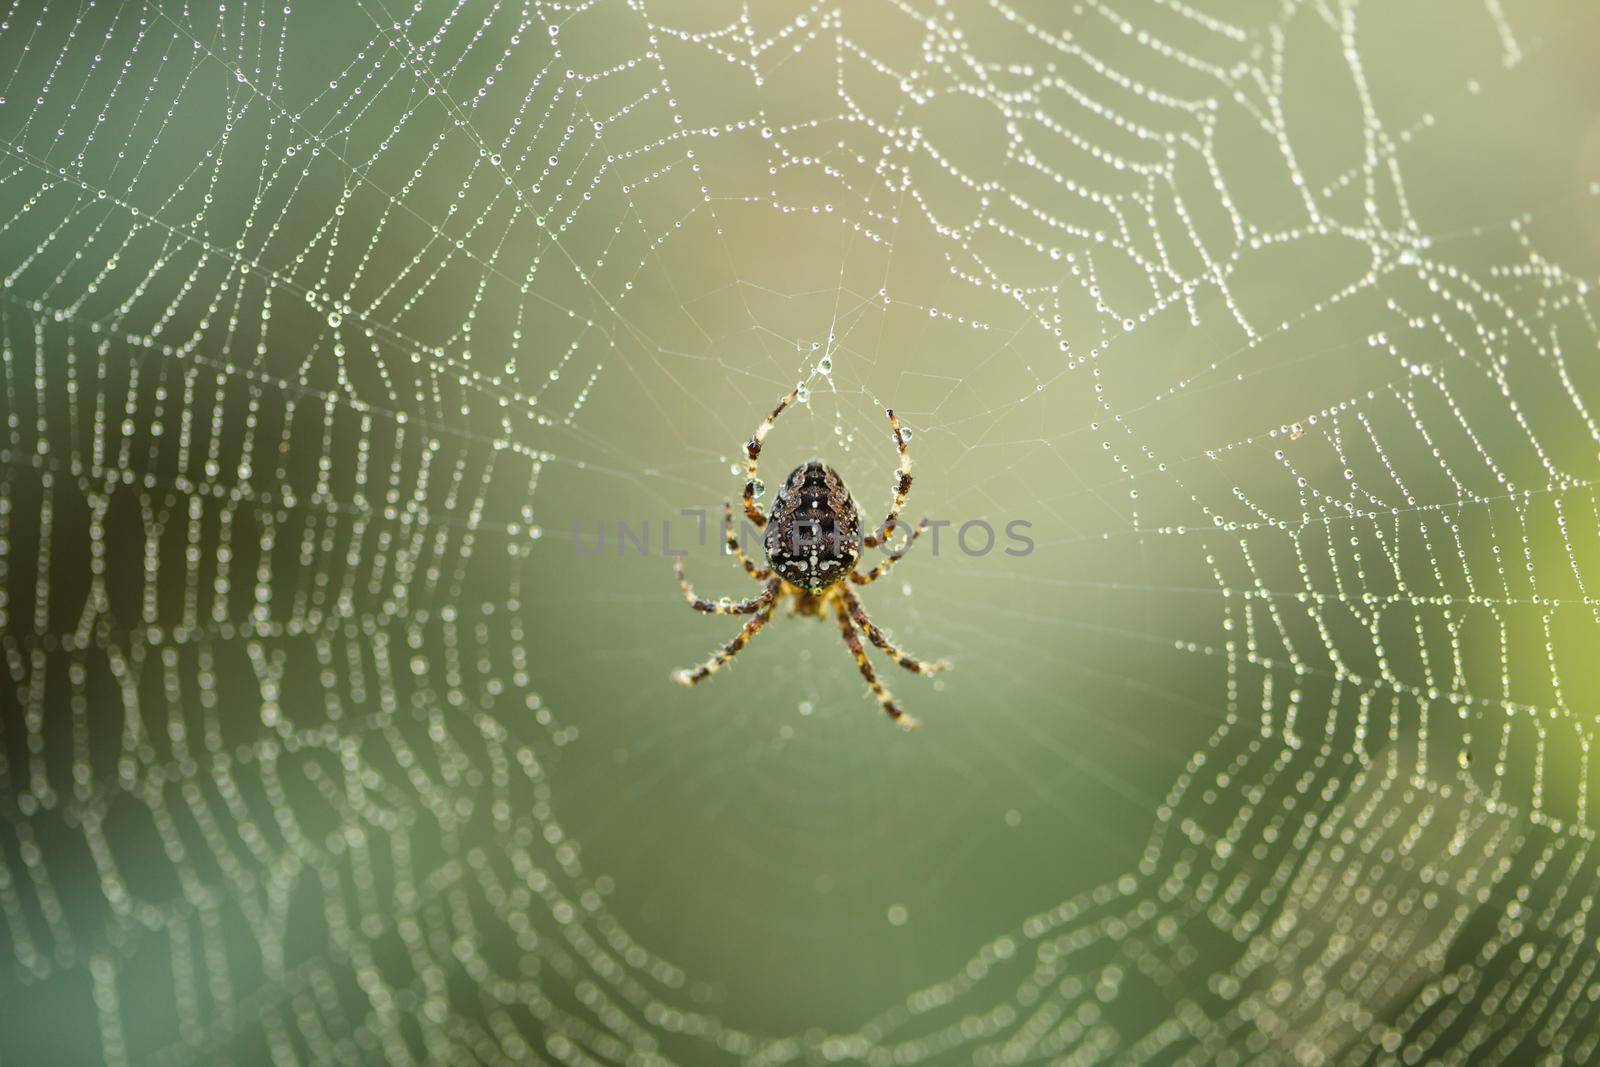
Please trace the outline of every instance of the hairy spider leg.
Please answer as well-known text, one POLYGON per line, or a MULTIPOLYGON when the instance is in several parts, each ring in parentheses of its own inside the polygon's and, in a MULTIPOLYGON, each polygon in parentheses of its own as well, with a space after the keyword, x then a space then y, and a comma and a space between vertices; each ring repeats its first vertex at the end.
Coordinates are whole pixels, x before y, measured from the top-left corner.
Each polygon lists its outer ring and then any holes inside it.
POLYGON ((904 556, 923 531, 927 529, 927 521, 925 518, 916 526, 899 552, 891 554, 865 574, 853 571, 849 576, 850 580, 859 585, 868 585, 884 575, 904 556))
POLYGON ((912 484, 911 463, 907 447, 907 437, 893 409, 886 409, 900 458, 900 468, 897 472, 893 501, 887 517, 877 531, 868 535, 863 542, 866 547, 874 547, 887 541, 898 524, 900 513, 912 484))
POLYGON ((692 686, 714 673, 737 654, 769 621, 775 608, 775 601, 770 600, 751 618, 747 621, 739 632, 709 659, 695 668, 676 671, 672 676, 674 681, 683 686, 692 686))
POLYGON ((757 478, 758 459, 765 436, 772 428, 776 420, 799 394, 798 385, 780 400, 769 415, 765 418, 747 444, 747 480, 743 495, 745 513, 758 528, 764 528, 767 519, 755 501, 757 478))
POLYGON ((739 560, 748 574, 756 580, 765 581, 773 576, 773 571, 766 568, 758 567, 745 553, 735 531, 732 504, 725 500, 724 513, 724 534, 727 547, 739 560))
POLYGON ((882 708, 899 727, 908 730, 916 728, 920 723, 897 704, 873 670, 859 637, 851 623, 849 615, 842 605, 837 605, 835 613, 838 619, 842 637, 850 649, 859 669, 882 708))
POLYGON ((837 588, 842 600, 856 626, 866 633, 871 642, 902 668, 920 675, 931 675, 948 668, 950 664, 946 658, 930 663, 923 663, 906 653, 886 638, 870 620, 864 608, 856 597, 843 585, 837 588))
POLYGON ((781 580, 773 579, 760 595, 741 601, 710 601, 696 595, 687 580, 681 556, 673 556, 674 570, 685 599, 695 610, 711 614, 726 615, 750 614, 773 602, 781 589, 781 580))

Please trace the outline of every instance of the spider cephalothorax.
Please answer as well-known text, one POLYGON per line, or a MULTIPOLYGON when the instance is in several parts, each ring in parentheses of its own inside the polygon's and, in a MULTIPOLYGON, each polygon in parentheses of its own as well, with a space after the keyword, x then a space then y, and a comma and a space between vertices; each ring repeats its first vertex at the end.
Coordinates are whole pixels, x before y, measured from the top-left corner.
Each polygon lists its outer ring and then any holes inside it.
POLYGON ((863 549, 858 509, 837 473, 817 459, 797 467, 788 477, 772 505, 763 541, 767 562, 780 577, 799 588, 815 592, 839 582, 853 570, 863 549))
POLYGON ((894 700, 874 672, 860 640, 860 632, 901 667, 917 674, 932 674, 949 666, 946 660, 925 665, 901 651, 872 622, 848 584, 868 585, 887 572, 927 526, 921 522, 913 529, 899 553, 891 553, 864 575, 854 570, 865 548, 883 546, 899 524, 899 514, 911 486, 907 437, 892 409, 887 411, 901 461, 889 515, 879 529, 863 538, 858 510, 838 473, 818 459, 811 460, 792 471, 774 500, 770 518, 758 507, 758 461, 765 435, 798 394, 798 388, 783 397, 746 445, 747 479, 743 495, 744 511, 756 526, 765 530, 763 543, 769 568, 757 567, 744 552, 735 533, 731 501, 724 508, 724 536, 729 553, 737 556, 749 576, 765 583, 763 593, 742 601, 710 601, 695 595, 684 574, 681 556, 673 562, 684 595, 694 609, 711 614, 743 614, 752 616, 739 633, 703 665, 673 674, 678 683, 692 686, 715 672, 767 624, 780 597, 790 602, 790 614, 824 617, 831 611, 837 619, 841 634, 880 705, 903 728, 918 725, 894 700))

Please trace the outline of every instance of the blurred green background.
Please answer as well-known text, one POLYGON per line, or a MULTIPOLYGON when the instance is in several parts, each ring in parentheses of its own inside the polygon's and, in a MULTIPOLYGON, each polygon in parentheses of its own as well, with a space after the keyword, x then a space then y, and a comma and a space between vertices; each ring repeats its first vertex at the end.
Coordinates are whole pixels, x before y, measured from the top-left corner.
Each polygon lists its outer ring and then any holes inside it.
POLYGON ((1 624, 8 673, 0 724, 0 1063, 1581 1063, 1595 1044, 1589 773, 1600 517, 1593 494, 1600 90, 1590 13, 1567 5, 862 4, 219 5, 18 5, 0 17, 1 624), (802 381, 808 394, 766 438, 765 483, 812 455, 835 465, 875 524, 898 466, 883 407, 909 426, 916 481, 906 513, 953 522, 862 595, 874 620, 915 655, 955 661, 936 681, 877 666, 923 730, 903 735, 876 709, 832 623, 780 615, 724 672, 687 692, 668 680, 733 636, 740 621, 691 613, 661 549, 665 521, 702 595, 748 597, 758 588, 715 544, 721 505, 742 491, 743 444, 778 398, 802 381), (1031 554, 961 552, 955 526, 1029 522, 1031 554), (618 546, 617 525, 649 530, 648 551, 618 546))

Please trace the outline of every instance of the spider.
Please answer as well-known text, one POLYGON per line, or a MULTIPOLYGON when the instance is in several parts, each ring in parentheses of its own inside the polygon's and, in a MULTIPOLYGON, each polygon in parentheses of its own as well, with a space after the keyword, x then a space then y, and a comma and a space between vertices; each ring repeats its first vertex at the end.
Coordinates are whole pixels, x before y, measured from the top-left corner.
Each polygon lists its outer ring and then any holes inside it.
POLYGON ((684 686, 696 685, 727 663, 766 625, 780 601, 789 601, 790 613, 824 618, 832 610, 844 641, 878 703, 896 724, 908 730, 920 725, 892 697, 871 666, 860 637, 861 632, 893 661, 914 674, 931 675, 950 666, 947 659, 924 664, 899 649, 873 624, 847 582, 867 586, 888 572, 927 527, 926 519, 913 528, 900 552, 893 553, 864 574, 855 569, 864 547, 884 546, 896 527, 912 482, 906 434, 892 408, 887 411, 901 461, 889 514, 879 530, 862 538, 859 512, 837 472, 816 458, 793 469, 773 502, 769 519, 756 504, 758 459, 765 436, 799 393, 798 387, 781 399, 746 445, 747 479, 743 493, 744 512, 758 529, 764 529, 763 544, 768 567, 758 567, 743 550, 735 533, 732 502, 724 504, 724 536, 729 551, 737 556, 749 576, 766 584, 761 593, 743 601, 712 601, 696 596, 686 577, 681 556, 674 556, 674 567, 682 593, 694 610, 713 615, 752 615, 737 635, 700 666, 674 672, 673 679, 684 686))

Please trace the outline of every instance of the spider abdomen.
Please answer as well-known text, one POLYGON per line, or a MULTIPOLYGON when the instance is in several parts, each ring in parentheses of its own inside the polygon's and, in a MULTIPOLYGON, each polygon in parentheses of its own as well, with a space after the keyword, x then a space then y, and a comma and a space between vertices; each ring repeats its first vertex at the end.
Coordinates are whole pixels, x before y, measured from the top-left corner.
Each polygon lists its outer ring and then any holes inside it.
POLYGON ((858 510, 838 474, 819 460, 812 460, 793 469, 772 505, 763 541, 768 565, 784 580, 802 589, 819 590, 839 582, 852 571, 863 549, 858 510))

